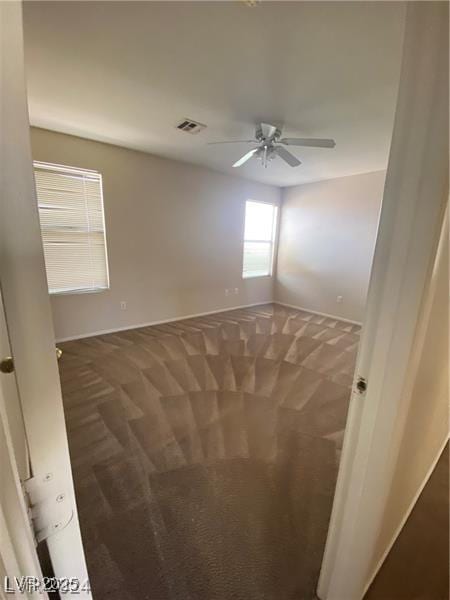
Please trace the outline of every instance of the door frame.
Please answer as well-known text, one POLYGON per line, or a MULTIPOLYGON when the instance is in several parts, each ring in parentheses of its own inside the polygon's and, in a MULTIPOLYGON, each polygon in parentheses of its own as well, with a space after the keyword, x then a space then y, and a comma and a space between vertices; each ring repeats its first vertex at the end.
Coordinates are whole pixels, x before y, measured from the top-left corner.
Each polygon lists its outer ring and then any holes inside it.
POLYGON ((0 200, 0 282, 12 356, 28 445, 32 476, 25 485, 32 507, 33 518, 46 540, 55 578, 74 578, 80 582, 78 598, 86 600, 92 598, 86 583, 88 576, 78 518, 55 347, 55 340, 45 267, 33 171, 25 78, 22 9, 20 0, 0 2, 1 86, 2 93, 1 112, 1 158, 2 162, 0 200))
MULTIPOLYGON (((33 578, 42 582, 42 573, 29 520, 19 475, 18 467, 15 458, 12 440, 9 432, 4 395, 0 384, 0 469, 2 480, 2 488, 0 496, 0 575, 1 581, 0 598, 6 598, 6 589, 17 591, 27 578, 33 578)), ((25 589, 21 597, 28 598, 35 598, 36 594, 31 594, 25 589)), ((39 598, 48 599, 47 593, 43 591, 39 594, 39 598)), ((0 296, 0 311, 3 309, 0 296)))
POLYGON ((402 65, 393 135, 365 316, 333 508, 317 593, 322 600, 361 600, 374 574, 371 566, 403 434, 420 343, 419 319, 429 287, 448 196, 448 3, 432 2, 409 2, 407 7, 402 65), (361 377, 367 382, 367 390, 359 393, 355 385, 361 377))
MULTIPOLYGON (((353 391, 331 521, 318 591, 320 597, 329 600, 361 600, 367 581, 367 573, 389 488, 401 438, 401 425, 407 405, 407 373, 424 292, 430 279, 432 259, 436 250, 438 231, 448 193, 448 183, 445 179, 447 130, 442 124, 448 111, 441 86, 446 87, 448 71, 442 60, 443 28, 447 34, 446 2, 410 2, 408 8, 403 64, 396 118, 365 319, 355 378, 362 377, 369 383, 366 393, 353 391)), ((5 120, 7 141, 15 138, 15 147, 1 146, 7 158, 14 162, 13 154, 24 149, 26 156, 24 176, 15 192, 17 200, 16 215, 9 206, 8 217, 27 214, 28 231, 23 234, 33 242, 31 282, 15 298, 4 284, 5 305, 13 352, 17 353, 17 373, 34 474, 53 472, 73 505, 76 515, 67 528, 49 539, 49 549, 56 575, 85 577, 87 573, 77 516, 60 389, 58 383, 53 331, 34 191, 29 133, 23 130, 23 122, 28 123, 24 82, 21 7, 19 2, 2 2, 0 6, 2 19, 3 59, 16 72, 6 71, 18 96, 10 99, 11 106, 2 107, 2 118, 10 111, 10 119, 5 120), (55 436, 61 453, 57 459, 44 448, 49 433, 55 436), (36 369, 38 356, 43 356, 44 371, 33 386, 27 379, 36 369), (46 423, 42 416, 51 407, 52 423, 46 423), (31 288, 34 297, 25 297, 31 288), (28 314, 27 308, 39 308, 28 314)), ((2 276, 16 285, 14 257, 2 249, 1 260, 2 276)), ((9 232, 6 243, 17 249, 25 240, 14 240, 9 232)), ((91 598, 90 593, 78 597, 91 598)))

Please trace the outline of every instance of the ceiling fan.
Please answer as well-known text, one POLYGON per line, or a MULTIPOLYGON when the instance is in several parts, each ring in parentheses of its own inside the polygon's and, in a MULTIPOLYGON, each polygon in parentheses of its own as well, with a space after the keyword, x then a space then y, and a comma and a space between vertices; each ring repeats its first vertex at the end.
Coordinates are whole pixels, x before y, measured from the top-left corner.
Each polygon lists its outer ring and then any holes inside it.
POLYGON ((233 167, 240 167, 250 159, 254 157, 261 160, 264 167, 267 167, 269 162, 278 156, 286 162, 290 167, 296 167, 300 165, 301 161, 283 146, 296 146, 326 148, 334 148, 336 144, 333 139, 307 138, 281 138, 281 130, 272 124, 262 123, 256 126, 255 139, 251 140, 240 140, 216 142, 210 142, 210 144, 245 143, 257 144, 256 147, 248 152, 233 164, 233 167))

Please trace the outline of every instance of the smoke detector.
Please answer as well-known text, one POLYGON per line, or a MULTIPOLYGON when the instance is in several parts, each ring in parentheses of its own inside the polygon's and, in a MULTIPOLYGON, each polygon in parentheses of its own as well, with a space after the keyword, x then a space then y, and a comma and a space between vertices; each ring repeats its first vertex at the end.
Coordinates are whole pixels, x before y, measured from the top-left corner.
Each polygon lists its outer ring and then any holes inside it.
POLYGON ((175 127, 179 130, 190 134, 197 134, 201 131, 206 128, 206 125, 189 119, 184 119, 175 127))

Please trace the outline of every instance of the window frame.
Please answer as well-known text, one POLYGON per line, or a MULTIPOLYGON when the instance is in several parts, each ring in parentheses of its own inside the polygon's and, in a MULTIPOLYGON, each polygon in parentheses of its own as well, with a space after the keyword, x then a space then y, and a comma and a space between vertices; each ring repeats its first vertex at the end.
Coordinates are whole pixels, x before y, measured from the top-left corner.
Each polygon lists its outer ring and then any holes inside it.
MULTIPOLYGON (((103 187, 103 180, 102 173, 93 169, 89 169, 80 167, 76 167, 43 161, 33 160, 33 177, 35 177, 35 169, 64 173, 65 174, 82 176, 91 174, 98 177, 100 190, 100 199, 102 218, 103 235, 105 258, 105 276, 106 284, 103 286, 84 288, 75 288, 63 290, 56 290, 52 291, 48 287, 48 292, 50 296, 60 296, 75 295, 94 294, 109 291, 111 287, 110 282, 110 278, 108 252, 108 245, 106 231, 106 226, 103 187)), ((36 181, 35 184, 35 189, 38 213, 40 218, 40 203, 37 190, 36 181)), ((40 224, 41 232, 42 246, 44 251, 44 241, 42 235, 42 227, 40 224)), ((46 263, 45 268, 47 269, 46 263)))
POLYGON ((261 201, 260 200, 246 199, 244 207, 244 226, 243 233, 242 254, 241 277, 244 280, 250 279, 267 278, 273 277, 274 273, 274 266, 277 242, 279 214, 279 205, 273 202, 261 201), (257 240, 251 239, 247 240, 245 236, 245 226, 247 211, 247 204, 250 203, 271 206, 273 210, 272 225, 272 236, 270 240, 257 240), (261 243, 270 245, 270 263, 268 273, 260 274, 250 274, 246 275, 244 272, 245 248, 246 241, 248 243, 261 243))

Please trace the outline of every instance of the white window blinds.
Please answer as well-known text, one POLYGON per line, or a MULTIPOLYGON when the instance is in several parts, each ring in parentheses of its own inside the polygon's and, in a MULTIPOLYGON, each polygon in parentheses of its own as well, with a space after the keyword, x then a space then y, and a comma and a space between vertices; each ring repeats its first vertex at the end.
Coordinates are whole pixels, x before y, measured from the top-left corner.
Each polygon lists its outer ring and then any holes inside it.
POLYGON ((268 276, 272 274, 272 270, 274 251, 274 246, 276 233, 277 207, 273 205, 265 203, 250 201, 246 201, 243 262, 243 277, 248 278, 253 277, 268 276))
POLYGON ((106 247, 101 174, 97 172, 38 162, 34 162, 34 168, 39 212, 45 259, 48 283, 50 293, 70 293, 94 291, 108 288, 109 284, 106 247))

